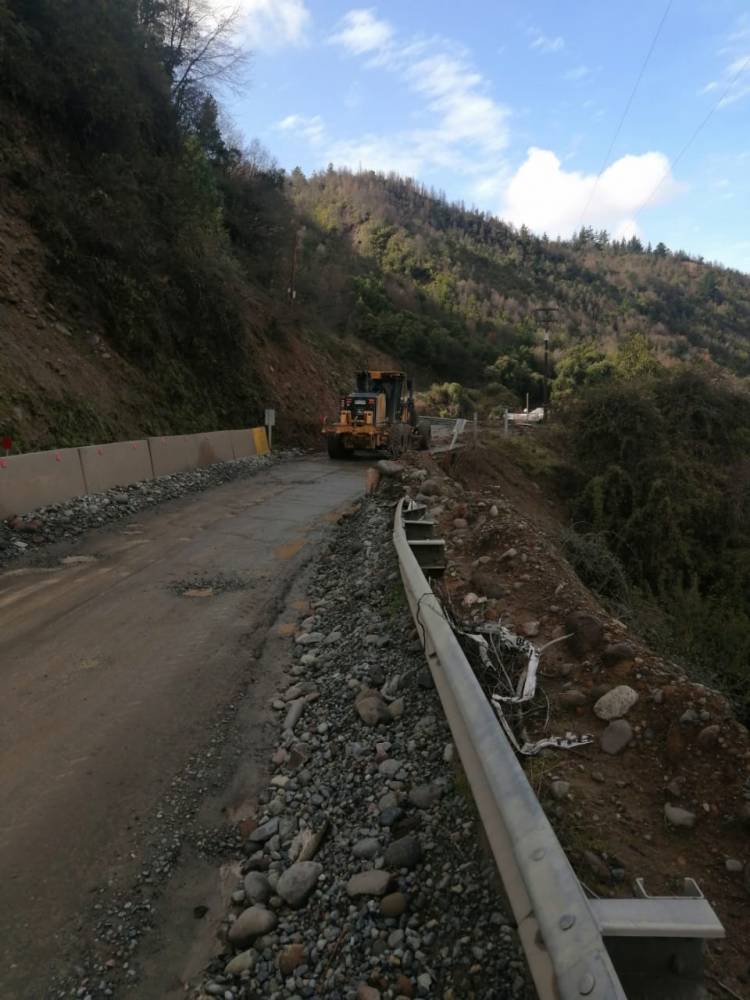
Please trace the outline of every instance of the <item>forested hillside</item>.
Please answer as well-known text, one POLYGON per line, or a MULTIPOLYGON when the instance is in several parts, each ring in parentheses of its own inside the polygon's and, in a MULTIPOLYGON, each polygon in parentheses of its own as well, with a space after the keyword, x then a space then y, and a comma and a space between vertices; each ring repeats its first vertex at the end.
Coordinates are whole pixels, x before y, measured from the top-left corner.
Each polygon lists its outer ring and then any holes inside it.
POLYGON ((331 170, 305 179, 297 170, 288 181, 291 194, 310 231, 305 238, 307 273, 305 292, 314 301, 319 295, 339 303, 340 323, 346 318, 348 329, 421 364, 427 357, 438 371, 475 382, 484 377, 500 377, 520 394, 533 384, 530 373, 541 368, 539 307, 557 306, 550 323, 553 356, 560 358, 570 346, 592 339, 608 351, 634 333, 645 335, 664 359, 707 356, 743 375, 750 373, 750 277, 659 246, 644 246, 639 239, 611 240, 607 233, 583 229, 573 241, 564 242, 536 237, 524 228, 519 231, 492 216, 457 205, 411 181, 369 173, 354 174, 331 170), (500 354, 505 360, 488 375, 483 366, 495 363, 500 354))
POLYGON ((355 365, 386 358, 408 366, 424 380, 494 386, 498 403, 539 395, 542 361, 538 306, 557 306, 550 325, 553 367, 565 366, 571 346, 590 345, 609 353, 633 334, 644 335, 661 361, 706 356, 743 376, 749 374, 750 278, 667 249, 611 240, 606 233, 583 230, 572 243, 539 238, 395 176, 328 170, 305 177, 299 169, 283 170, 256 142, 246 146, 225 127, 213 90, 224 81, 239 81, 245 56, 233 41, 231 18, 217 24, 199 0, 125 0, 117 4, 95 4, 88 0, 0 0, 0 338, 0 429, 28 448, 144 433, 216 427, 256 420, 263 403, 277 403, 295 431, 311 431, 355 365), (310 383, 325 387, 322 397, 308 392, 310 383))
POLYGON ((205 429, 256 422, 264 404, 278 404, 288 433, 315 439, 320 417, 349 369, 369 359, 361 345, 346 341, 289 304, 287 296, 294 219, 284 175, 257 146, 244 150, 220 133, 218 105, 208 88, 239 70, 244 54, 232 44, 231 23, 217 26, 197 0, 137 0, 100 4, 85 0, 0 0, 0 336, 0 429, 23 449, 104 440, 136 434, 205 429))

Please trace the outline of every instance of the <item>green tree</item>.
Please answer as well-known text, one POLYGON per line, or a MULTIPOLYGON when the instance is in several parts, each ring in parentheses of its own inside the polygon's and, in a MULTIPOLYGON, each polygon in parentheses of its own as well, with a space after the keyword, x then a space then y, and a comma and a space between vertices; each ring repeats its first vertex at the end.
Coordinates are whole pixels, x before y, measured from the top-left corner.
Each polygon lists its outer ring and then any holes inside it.
POLYGON ((657 375, 665 371, 655 355, 654 345, 644 335, 637 333, 629 336, 623 344, 619 347, 614 360, 615 374, 620 378, 628 379, 641 378, 657 375))
POLYGON ((616 369, 615 363, 602 352, 592 340, 571 347, 556 365, 556 376, 553 383, 553 392, 556 399, 565 399, 579 392, 582 388, 601 384, 610 380, 614 377, 616 369))
POLYGON ((521 344, 514 350, 499 356, 491 366, 486 369, 486 377, 491 381, 497 382, 514 392, 521 402, 525 402, 525 397, 528 392, 532 404, 537 402, 540 397, 543 378, 542 374, 536 369, 536 360, 530 346, 521 344))

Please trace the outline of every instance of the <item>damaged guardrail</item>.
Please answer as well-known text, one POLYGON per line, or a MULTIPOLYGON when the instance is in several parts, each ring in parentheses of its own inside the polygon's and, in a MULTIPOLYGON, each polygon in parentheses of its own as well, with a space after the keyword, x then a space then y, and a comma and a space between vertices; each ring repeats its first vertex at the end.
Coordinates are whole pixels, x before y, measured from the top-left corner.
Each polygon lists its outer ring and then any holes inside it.
POLYGON ((413 504, 407 509, 402 498, 396 509, 393 537, 406 595, 441 701, 514 917, 538 995, 543 1000, 575 1000, 582 997, 601 1000, 629 997, 696 999, 702 995, 702 949, 705 938, 725 936, 720 921, 693 881, 685 879, 685 897, 647 897, 641 883, 636 882, 637 899, 588 899, 467 659, 450 622, 424 574, 439 575, 445 565, 443 542, 435 538, 424 507, 413 504), (628 979, 627 994, 622 979, 628 979))

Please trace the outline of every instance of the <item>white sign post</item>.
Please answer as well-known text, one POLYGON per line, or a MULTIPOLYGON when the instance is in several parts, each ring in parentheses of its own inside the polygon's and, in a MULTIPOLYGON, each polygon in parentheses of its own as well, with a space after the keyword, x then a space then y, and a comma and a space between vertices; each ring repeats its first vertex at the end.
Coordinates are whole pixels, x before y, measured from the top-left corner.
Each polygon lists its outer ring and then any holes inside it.
POLYGON ((267 430, 269 449, 272 448, 272 430, 276 422, 276 411, 272 408, 265 408, 265 425, 267 430))
POLYGON ((452 440, 450 445, 450 449, 455 449, 459 435, 463 433, 466 425, 466 419, 456 419, 454 426, 454 430, 452 440))

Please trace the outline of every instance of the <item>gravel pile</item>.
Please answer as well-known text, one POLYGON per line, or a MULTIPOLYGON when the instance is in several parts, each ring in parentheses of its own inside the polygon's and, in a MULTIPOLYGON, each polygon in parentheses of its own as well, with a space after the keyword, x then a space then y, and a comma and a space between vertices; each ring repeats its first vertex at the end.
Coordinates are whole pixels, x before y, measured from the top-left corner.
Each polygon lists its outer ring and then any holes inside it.
POLYGON ((290 641, 289 672, 274 703, 280 728, 270 782, 255 820, 246 823, 241 873, 224 926, 225 951, 213 961, 194 997, 251 998, 332 998, 370 1000, 403 997, 426 997, 459 1000, 477 998, 525 998, 533 994, 515 933, 498 897, 493 863, 479 848, 478 823, 470 794, 455 760, 450 734, 403 596, 390 536, 393 508, 387 500, 371 498, 337 529, 328 550, 323 552, 311 589, 311 613, 290 641))
POLYGON ((39 508, 32 512, 10 518, 0 524, 0 567, 18 556, 51 543, 75 538, 92 529, 98 528, 127 517, 158 504, 253 475, 284 457, 295 457, 302 452, 291 451, 280 455, 252 457, 230 462, 221 463, 205 468, 146 481, 126 487, 120 487, 101 493, 86 495, 61 503, 39 508))

